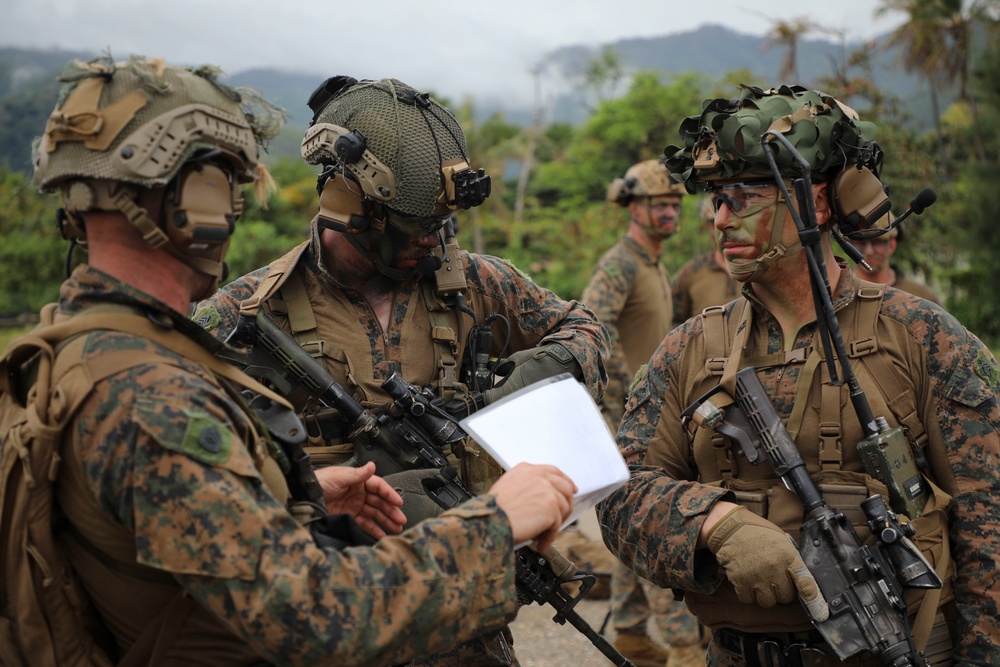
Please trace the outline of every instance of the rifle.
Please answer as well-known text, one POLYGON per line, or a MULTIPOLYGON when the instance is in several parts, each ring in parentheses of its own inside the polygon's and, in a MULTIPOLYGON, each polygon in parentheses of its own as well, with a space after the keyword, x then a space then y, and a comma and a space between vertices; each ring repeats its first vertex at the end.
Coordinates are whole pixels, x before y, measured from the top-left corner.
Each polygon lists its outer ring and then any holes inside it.
POLYGON ((810 476, 793 440, 777 414, 752 366, 737 372, 733 403, 721 409, 710 399, 724 389, 718 385, 684 411, 684 416, 698 421, 737 442, 750 463, 756 465, 766 458, 785 484, 803 503, 805 514, 798 551, 829 605, 829 617, 817 619, 807 606, 813 624, 842 661, 866 649, 879 659, 881 664, 897 667, 926 665, 926 661, 914 646, 902 593, 904 588, 939 588, 942 582, 910 539, 914 532, 910 524, 901 524, 879 494, 871 495, 861 505, 872 533, 877 537, 877 543, 870 548, 864 544, 847 518, 826 503, 810 476))
MULTIPOLYGON (((220 356, 242 367, 246 373, 271 384, 276 391, 297 404, 311 399, 328 408, 336 409, 348 424, 357 462, 374 461, 381 476, 411 470, 436 470, 420 482, 428 496, 446 511, 473 497, 441 450, 467 437, 456 418, 445 409, 441 400, 426 390, 413 386, 395 374, 382 383, 382 387, 393 401, 387 410, 375 413, 361 405, 325 370, 262 310, 253 318, 241 314, 220 356)), ((622 655, 578 614, 574 608, 596 582, 594 575, 577 572, 576 567, 553 547, 541 553, 526 545, 515 551, 516 585, 521 603, 550 604, 557 612, 553 620, 560 624, 570 623, 617 667, 632 667, 632 663, 622 655), (566 590, 566 584, 578 586, 575 596, 566 590)), ((478 401, 463 404, 464 410, 478 401)))
MULTIPOLYGON (((806 511, 798 550, 827 603, 828 612, 816 612, 803 602, 809 619, 842 661, 866 650, 883 664, 895 667, 926 667, 926 658, 915 648, 902 591, 906 588, 941 588, 942 582, 910 539, 915 532, 910 524, 902 524, 878 493, 861 503, 869 527, 878 540, 871 548, 863 543, 848 518, 825 503, 791 437, 774 408, 753 367, 737 371, 731 398, 720 383, 682 412, 682 424, 692 419, 736 441, 749 462, 756 465, 766 458, 786 486, 797 495, 806 511)), ((789 207, 806 255, 819 333, 832 384, 849 386, 852 405, 865 435, 858 448, 881 451, 905 438, 900 427, 890 430, 884 417, 875 418, 850 365, 831 296, 831 291, 820 247, 820 232, 816 221, 809 164, 780 132, 769 130, 761 137, 764 153, 784 199, 791 201, 772 151, 766 144, 771 136, 788 149, 800 168, 801 176, 792 180, 799 210, 789 207), (839 358, 841 374, 836 370, 839 358)), ((903 508, 915 518, 924 505, 911 502, 903 508)), ((921 501, 919 480, 911 495, 921 501)), ((843 246, 842 236, 834 235, 843 246)))

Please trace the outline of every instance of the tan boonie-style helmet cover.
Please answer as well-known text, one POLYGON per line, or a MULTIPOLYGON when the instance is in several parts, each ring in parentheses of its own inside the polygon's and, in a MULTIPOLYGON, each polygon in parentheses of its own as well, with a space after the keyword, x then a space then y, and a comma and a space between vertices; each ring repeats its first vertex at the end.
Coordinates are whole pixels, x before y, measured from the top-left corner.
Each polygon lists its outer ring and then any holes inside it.
POLYGON ((471 170, 464 132, 452 113, 429 96, 396 79, 361 81, 348 77, 337 77, 329 80, 315 92, 309 103, 316 115, 302 142, 302 156, 308 163, 332 166, 358 181, 365 196, 405 216, 426 217, 480 205, 490 193, 490 180, 483 170, 471 170))
MULTIPOLYGON (((696 184, 757 174, 761 178, 770 178, 772 174, 760 138, 769 130, 779 131, 811 166, 812 172, 830 179, 849 166, 863 166, 878 174, 884 153, 875 141, 876 126, 870 122, 860 121, 857 113, 831 96, 799 86, 783 86, 766 90, 742 84, 739 98, 706 100, 701 115, 688 117, 680 124, 679 133, 684 142, 684 146, 668 146, 664 151, 667 168, 675 179, 685 184, 689 192, 696 192, 696 184)), ((800 174, 799 165, 780 143, 772 140, 768 144, 781 173, 795 176, 800 174)))
POLYGON ((248 90, 228 87, 216 80, 221 71, 208 66, 193 69, 167 66, 160 60, 132 56, 125 62, 114 62, 109 58, 73 63, 59 79, 65 84, 43 134, 33 145, 35 182, 44 192, 52 192, 64 182, 82 178, 116 181, 148 188, 166 185, 197 150, 219 148, 234 165, 239 183, 253 182, 257 175, 259 146, 277 134, 282 119, 279 112, 248 90))
POLYGON ((686 187, 672 178, 661 160, 652 159, 638 163, 629 168, 624 177, 615 179, 609 186, 606 199, 610 202, 625 206, 637 198, 670 195, 687 195, 686 187))

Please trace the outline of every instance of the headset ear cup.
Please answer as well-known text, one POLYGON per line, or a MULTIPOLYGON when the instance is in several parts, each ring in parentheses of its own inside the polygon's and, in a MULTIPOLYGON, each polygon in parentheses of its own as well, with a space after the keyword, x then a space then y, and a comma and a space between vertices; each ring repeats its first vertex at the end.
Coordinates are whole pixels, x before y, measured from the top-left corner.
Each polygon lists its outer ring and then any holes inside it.
POLYGON ((865 167, 858 168, 850 167, 840 173, 831 184, 831 204, 842 233, 848 234, 869 228, 875 224, 891 210, 891 203, 880 180, 872 171, 865 167))
POLYGON ((168 186, 163 202, 163 215, 161 223, 172 245, 183 253, 198 257, 207 257, 220 247, 228 243, 234 229, 236 213, 232 180, 228 173, 218 166, 207 162, 183 167, 172 186, 168 186))
POLYGON ((321 190, 319 201, 319 210, 316 219, 322 227, 343 233, 355 234, 367 231, 370 226, 370 218, 366 213, 363 200, 360 194, 351 189, 345 177, 335 174, 325 180, 321 190))

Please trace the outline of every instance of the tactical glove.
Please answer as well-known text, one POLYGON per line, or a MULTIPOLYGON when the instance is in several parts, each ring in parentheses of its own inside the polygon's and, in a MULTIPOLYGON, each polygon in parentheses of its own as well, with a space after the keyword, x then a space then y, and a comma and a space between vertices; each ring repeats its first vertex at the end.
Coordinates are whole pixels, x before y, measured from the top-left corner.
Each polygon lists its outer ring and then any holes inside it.
POLYGON ((741 602, 768 608, 780 603, 791 603, 797 593, 805 605, 808 613, 816 621, 825 621, 830 612, 815 580, 805 566, 791 539, 777 526, 742 507, 737 507, 724 516, 712 529, 708 536, 708 547, 716 557, 741 602))
POLYGON ((483 392, 484 403, 488 405, 520 389, 536 382, 563 373, 568 372, 581 381, 583 377, 582 369, 570 352, 562 344, 555 343, 515 353, 509 357, 508 361, 513 361, 516 365, 501 385, 483 392))

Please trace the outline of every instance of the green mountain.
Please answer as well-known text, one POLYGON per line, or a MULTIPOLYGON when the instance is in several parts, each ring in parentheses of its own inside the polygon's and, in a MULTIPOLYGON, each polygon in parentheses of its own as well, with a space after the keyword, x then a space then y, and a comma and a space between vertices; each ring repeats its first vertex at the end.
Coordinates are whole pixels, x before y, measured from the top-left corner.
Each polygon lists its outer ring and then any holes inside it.
MULTIPOLYGON (((739 68, 749 70, 762 81, 774 82, 784 53, 783 48, 767 48, 768 38, 739 33, 719 25, 707 25, 691 31, 653 38, 627 39, 611 43, 628 69, 660 70, 666 75, 697 70, 716 80, 739 68)), ((0 48, 0 166, 30 172, 30 142, 43 126, 59 88, 54 77, 71 58, 90 58, 98 55, 65 51, 0 48)), ((288 112, 288 128, 271 146, 270 156, 298 155, 298 142, 312 115, 305 102, 323 77, 279 69, 259 68, 236 72, 225 80, 232 85, 254 87, 288 112)), ((895 53, 878 51, 872 63, 872 76, 878 86, 902 99, 916 127, 930 126, 930 114, 925 85, 894 67, 895 53)), ((803 39, 797 47, 800 84, 813 85, 822 77, 831 75, 858 44, 840 44, 824 39, 803 39)), ((561 72, 570 91, 589 60, 595 58, 606 45, 581 45, 554 50, 541 60, 549 71, 561 72)), ((478 115, 485 118, 500 111, 510 123, 529 125, 532 110, 526 106, 501 106, 473 100, 478 115)), ((588 113, 578 97, 566 92, 555 100, 555 121, 577 123, 586 119, 588 113)), ((946 103, 951 97, 945 94, 942 98, 946 103)))

